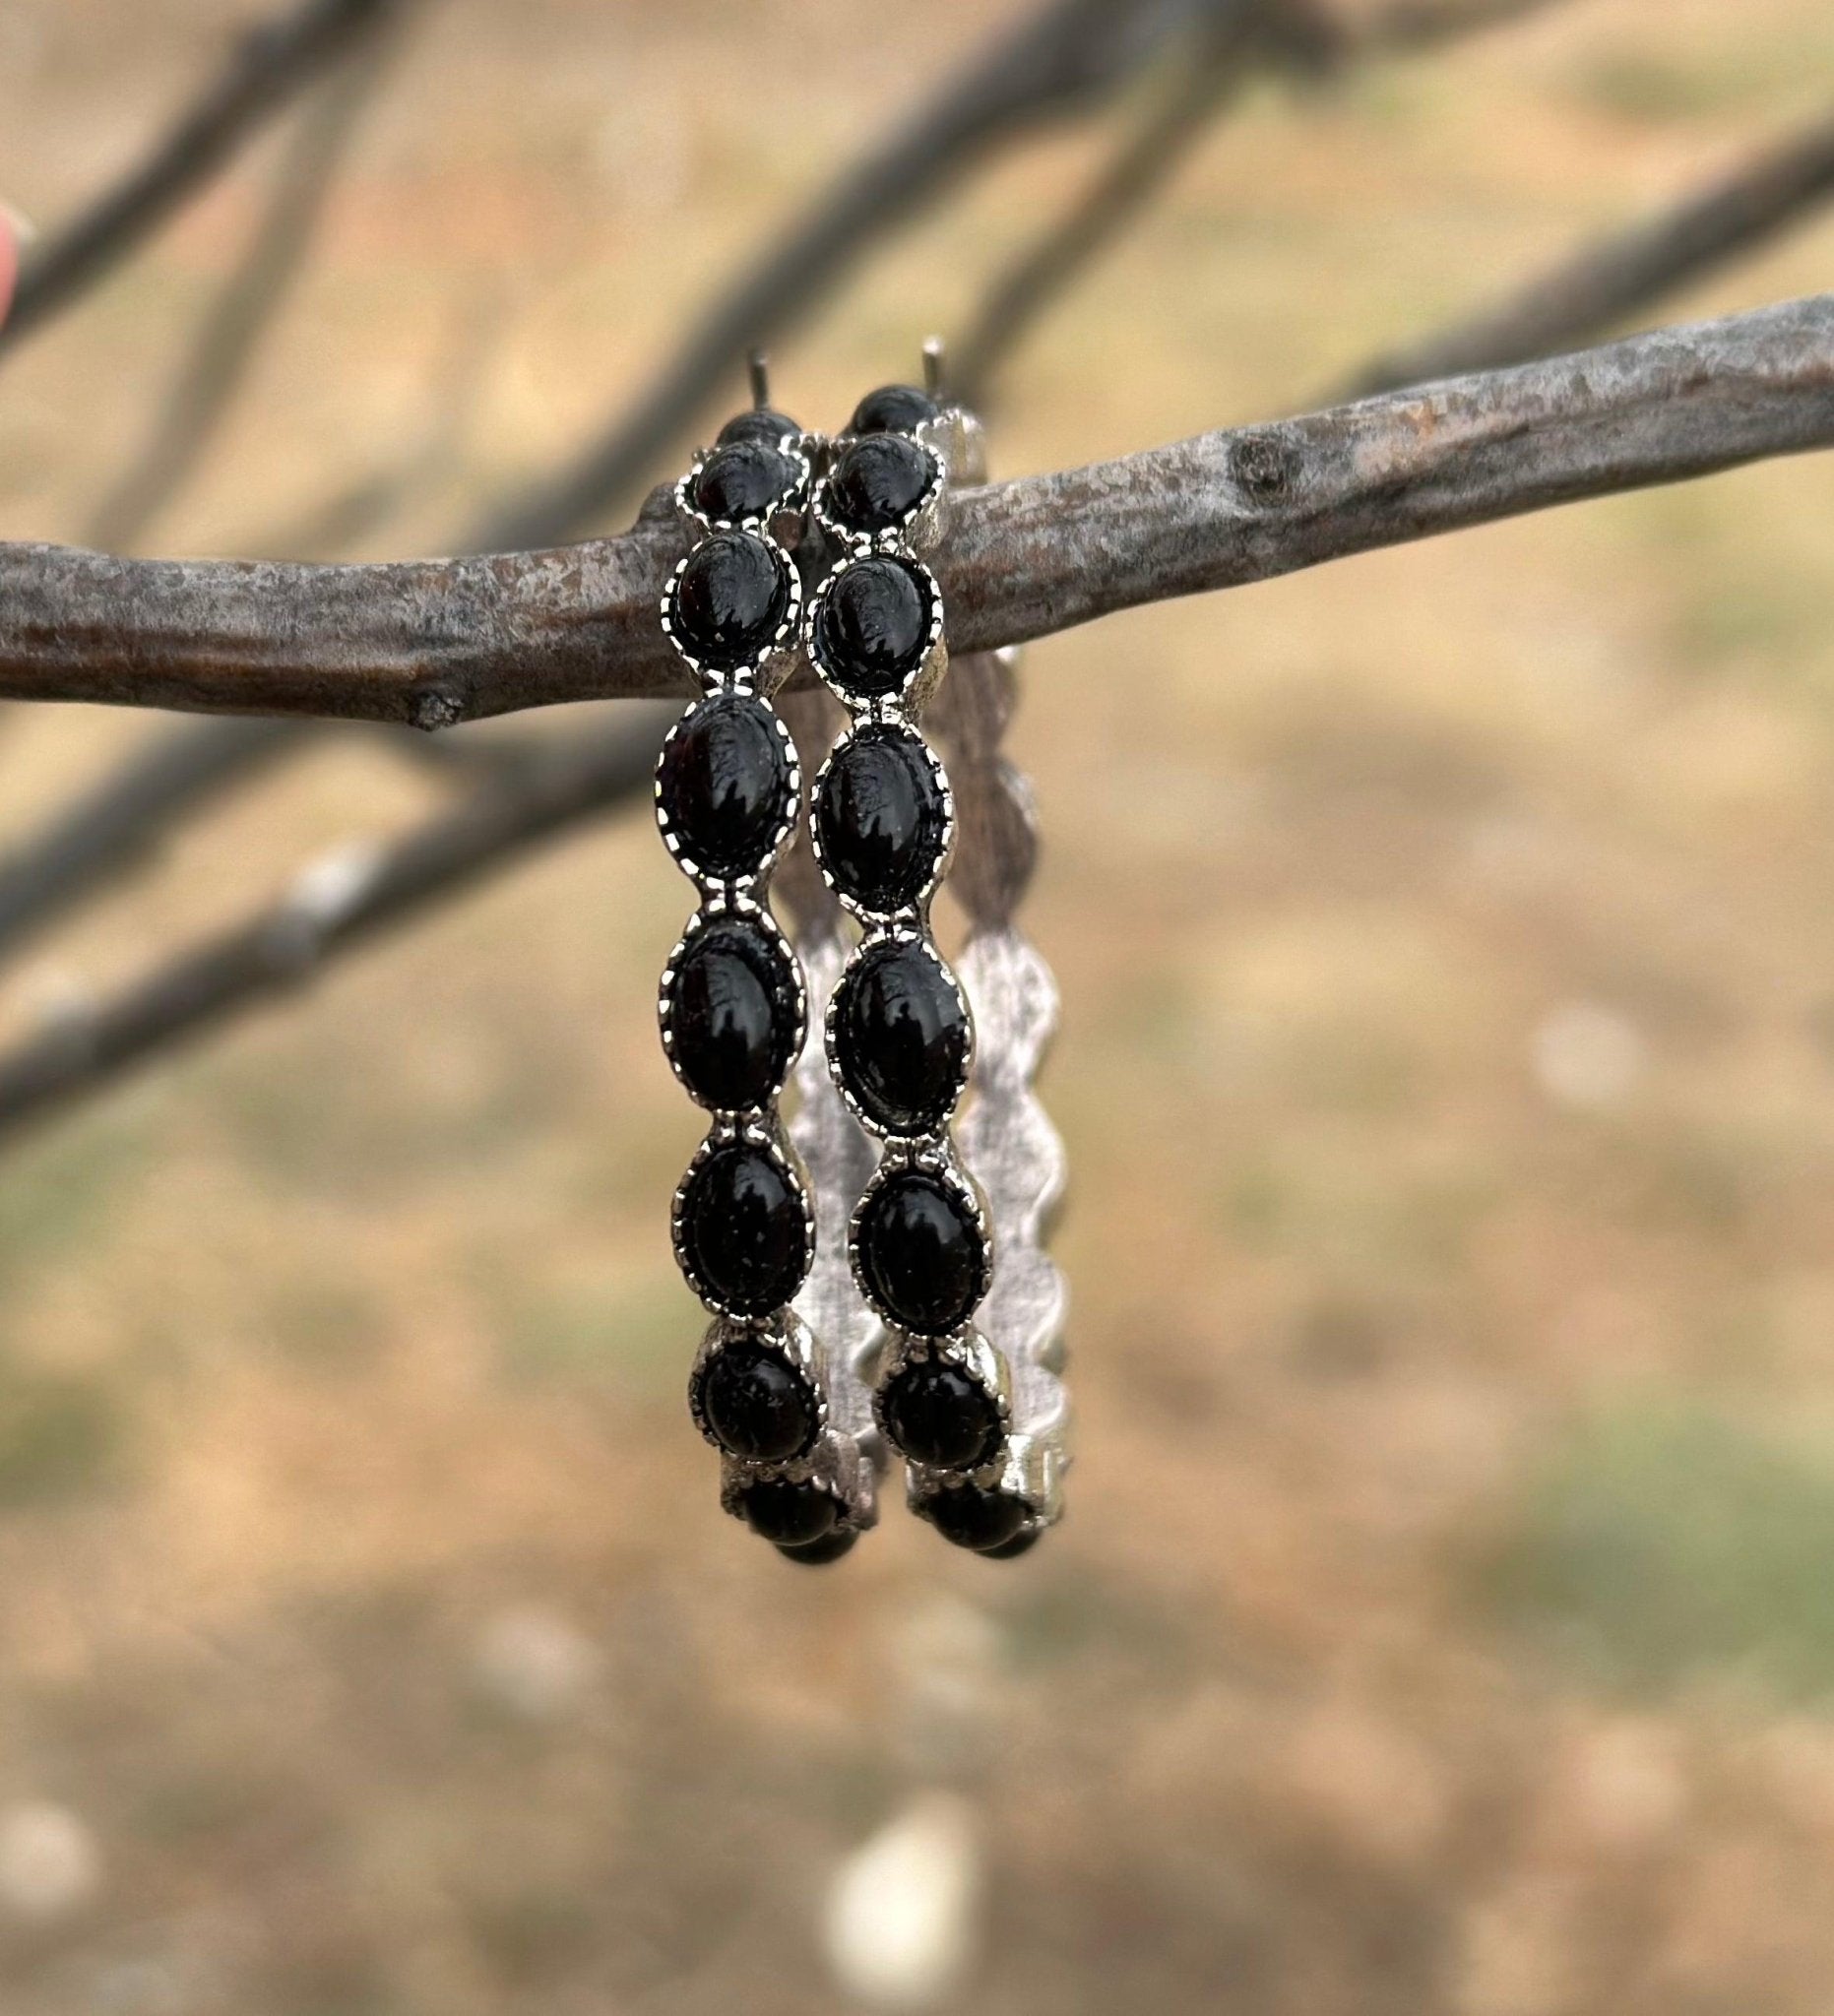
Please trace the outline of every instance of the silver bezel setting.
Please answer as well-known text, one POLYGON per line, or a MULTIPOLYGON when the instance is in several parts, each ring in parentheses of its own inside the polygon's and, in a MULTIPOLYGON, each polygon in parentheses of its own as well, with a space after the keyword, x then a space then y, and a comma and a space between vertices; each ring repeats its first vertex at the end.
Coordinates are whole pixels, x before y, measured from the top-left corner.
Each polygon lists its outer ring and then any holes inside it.
POLYGON ((727 1514, 744 1522, 743 1497, 752 1485, 761 1482, 814 1483, 832 1497, 840 1507, 839 1527, 854 1534, 867 1531, 877 1522, 876 1472, 854 1438, 831 1426, 824 1428, 806 1454, 782 1464, 754 1464, 722 1451, 720 1492, 722 1507, 727 1514))
POLYGON ((807 992, 801 966, 789 939, 769 908, 744 890, 729 889, 711 895, 691 918, 670 953, 659 983, 658 1020, 664 1050, 677 1082, 704 1110, 735 1118, 766 1113, 774 1105, 793 1070, 807 1038, 807 992), (698 938, 715 923, 735 919, 755 925, 773 941, 791 980, 793 1003, 793 1026, 785 1065, 762 1100, 749 1108, 719 1108, 700 1097, 685 1077, 675 1048, 673 989, 682 960, 698 938))
POLYGON ((964 1205, 977 1232, 980 1258, 980 1278, 972 1308, 979 1308, 990 1289, 993 1270, 992 1225, 985 1201, 978 1185, 961 1165, 944 1138, 920 1142, 895 1138, 886 1139, 882 1159, 850 1217, 848 1230, 850 1264, 863 1299, 895 1335, 915 1338, 927 1334, 910 1329, 876 1297, 860 1258, 860 1234, 877 1197, 893 1181, 914 1169, 935 1178, 952 1197, 964 1205))
POLYGON ((717 1317, 705 1333, 690 1374, 688 1396, 690 1414, 700 1434, 724 1456, 760 1474, 781 1472, 810 1457, 830 1421, 813 1336, 798 1315, 787 1306, 766 1319, 744 1323, 717 1317), (813 1404, 814 1425, 803 1445, 791 1456, 773 1464, 754 1463, 726 1448, 712 1427, 705 1411, 704 1386, 709 1367, 732 1345, 760 1345, 777 1353, 801 1378, 813 1404))
POLYGON ((708 1310, 740 1325, 755 1325, 775 1313, 775 1309, 760 1311, 741 1310, 720 1299, 696 1269, 686 1241, 686 1208, 697 1175, 713 1157, 727 1148, 741 1144, 764 1152, 781 1167, 799 1206, 803 1229, 803 1262, 800 1273, 782 1301, 787 1304, 805 1281, 814 1257, 816 1219, 804 1169, 779 1126, 766 1119, 718 1114, 673 1192, 670 1215, 671 1242, 680 1273, 708 1310))
POLYGON ((754 890, 763 884, 781 863, 793 841, 801 810, 801 767, 793 737, 774 706, 758 691, 719 687, 703 693, 671 725, 659 758, 653 790, 658 830, 670 856, 704 895, 718 889, 754 890), (789 757, 788 781, 778 823, 758 866, 737 875, 718 875, 692 857, 663 799, 663 769, 669 747, 704 706, 727 695, 751 701, 767 713, 772 726, 789 757))
POLYGON ((829 1001, 824 1020, 824 1047, 833 1083, 849 1110, 864 1131, 882 1143, 924 1143, 943 1137, 972 1078, 975 1059, 975 1033, 972 1009, 965 989, 922 922, 898 921, 873 926, 854 948, 829 1001), (929 960, 957 998, 968 1037, 962 1062, 947 1109, 938 1126, 917 1132, 886 1126, 869 1113, 848 1085, 836 1050, 836 1031, 848 991, 872 954, 885 945, 914 946, 929 960))
POLYGON ((753 531, 781 544, 781 535, 791 533, 807 508, 813 479, 813 468, 806 436, 788 434, 777 437, 751 437, 755 440, 769 440, 796 466, 797 475, 791 487, 778 496, 766 511, 737 518, 717 518, 700 510, 692 501, 693 488, 709 459, 739 442, 719 443, 696 451, 689 467, 674 487, 674 501, 682 517, 708 534, 718 531, 753 531))
POLYGON ((921 561, 902 549, 875 546, 849 550, 826 575, 808 600, 802 628, 804 651, 819 676, 850 713, 855 726, 867 720, 897 719, 919 710, 946 671, 945 614, 938 577, 921 561), (920 577, 927 598, 928 617, 923 650, 897 687, 879 695, 864 695, 852 688, 825 663, 818 640, 820 617, 838 583, 852 570, 868 561, 895 560, 920 577))
POLYGON ((910 722, 899 716, 854 722, 836 740, 815 779, 809 797, 809 834, 812 852, 826 884, 844 910, 870 929, 907 916, 920 916, 945 879, 954 854, 957 833, 955 797, 945 767, 923 735, 910 722), (939 792, 942 814, 942 830, 929 876, 917 894, 908 903, 892 911, 873 910, 841 891, 825 853, 820 836, 819 810, 831 772, 840 758, 864 736, 880 737, 896 733, 915 746, 928 766, 939 792))
POLYGON ((943 454, 919 433, 890 436, 911 441, 928 458, 930 475, 921 494, 893 525, 869 532, 853 528, 833 510, 831 485, 833 465, 855 441, 880 437, 848 434, 836 438, 832 445, 827 471, 814 484, 811 511, 821 529, 837 545, 856 554, 902 550, 909 556, 928 549, 941 537, 948 472, 943 454))
POLYGON ((729 533, 755 539, 769 550, 783 570, 788 586, 786 608, 767 643, 740 664, 729 667, 713 667, 700 658, 678 631, 673 612, 679 582, 693 559, 705 546, 703 539, 674 565, 660 599, 660 619, 664 636, 710 693, 721 690, 754 691, 767 699, 792 667, 803 617, 803 597, 799 573, 790 553, 778 539, 757 529, 720 527, 709 537, 729 533))
POLYGON ((887 1445, 915 1469, 952 1477, 979 1476, 1004 1462, 1012 1413, 1010 1383, 1004 1362, 973 1321, 942 1338, 925 1338, 896 1330, 878 1366, 872 1405, 874 1420, 887 1445), (944 1362, 968 1373, 992 1402, 997 1415, 998 1434, 994 1452, 967 1471, 946 1471, 909 1455, 897 1440, 885 1418, 884 1404, 888 1388, 907 1367, 929 1362, 944 1362))
POLYGON ((1027 1519, 1014 1538, 1034 1534, 1056 1523, 1062 1516, 1061 1481, 1067 1462, 1058 1434, 1011 1433, 997 1459, 972 1473, 945 1473, 911 1464, 907 1478, 907 1504, 913 1512, 928 1521, 931 1502, 951 1488, 972 1488, 1010 1496, 1026 1507, 1027 1519))

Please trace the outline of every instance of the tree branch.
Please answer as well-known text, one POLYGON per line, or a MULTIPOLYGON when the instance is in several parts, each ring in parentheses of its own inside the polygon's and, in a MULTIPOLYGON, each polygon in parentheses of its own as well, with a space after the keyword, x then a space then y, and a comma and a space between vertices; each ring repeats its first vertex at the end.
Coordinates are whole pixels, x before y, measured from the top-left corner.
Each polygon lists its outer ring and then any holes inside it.
POLYGON ((1585 249, 1482 314, 1378 358, 1357 376, 1346 396, 1361 396, 1542 355, 1613 328, 1669 293, 1734 257, 1749 253, 1834 194, 1834 118, 1824 114, 1656 216, 1585 249))
POLYGON ((200 326, 168 391, 160 399, 155 428, 140 455, 95 509, 84 542, 107 550, 131 549, 202 464, 306 257, 359 117, 382 79, 386 66, 378 61, 352 64, 310 109, 276 168, 269 204, 244 252, 200 326))
POLYGON ((346 847, 305 868, 279 902, 248 921, 213 936, 109 1000, 64 1010, 38 1034, 0 1058, 0 1137, 104 1087, 149 1057, 191 1040, 262 999, 306 987, 326 961, 407 914, 459 895, 538 846, 624 799, 650 777, 663 723, 624 718, 563 747, 546 748, 502 771, 459 804, 385 845, 346 847))
MULTIPOLYGON (((1834 294, 1252 428, 1217 433, 1084 469, 962 492, 938 555, 956 650, 980 650, 1040 637, 1130 606, 1234 585, 1551 505, 1697 476, 1741 463, 1834 445, 1834 294)), ((560 701, 687 693, 691 683, 659 632, 656 598, 686 540, 661 491, 627 536, 545 551, 361 566, 130 560, 42 545, 0 545, 0 697, 408 722, 425 728, 560 701)))
POLYGON ((0 334, 0 351, 18 344, 100 278, 200 191, 246 140, 353 43, 382 25, 402 0, 306 0, 303 5, 246 37, 228 65, 143 161, 82 216, 42 244, 24 264, 11 314, 0 334))
MULTIPOLYGON (((1755 454, 1834 444, 1834 296, 1434 390, 1430 396, 1382 400, 1283 425, 1215 436, 1092 470, 964 495, 961 503, 1005 500, 957 540, 971 548, 949 579, 987 590, 966 618, 978 644, 988 623, 1034 635, 1134 601, 1245 580, 1509 512, 1728 466, 1755 454), (998 548, 1033 550, 1039 528, 1044 546, 1064 542, 1055 572, 1000 585, 998 548)), ((662 723, 653 719, 605 725, 571 745, 535 754, 390 847, 344 851, 310 868, 278 906, 195 948, 111 1000, 71 1013, 0 1059, 0 1138, 95 1091, 263 998, 301 986, 337 952, 473 884, 534 845, 631 797, 649 777, 662 723)))

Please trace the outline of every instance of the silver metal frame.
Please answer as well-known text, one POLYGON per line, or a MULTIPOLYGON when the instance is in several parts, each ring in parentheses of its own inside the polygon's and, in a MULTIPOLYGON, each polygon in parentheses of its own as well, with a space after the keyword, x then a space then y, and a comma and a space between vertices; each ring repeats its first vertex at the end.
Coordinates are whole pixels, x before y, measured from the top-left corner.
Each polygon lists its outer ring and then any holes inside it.
POLYGON ((687 470, 674 485, 674 502, 680 515, 707 535, 719 530, 758 531, 776 543, 788 544, 807 511, 813 475, 812 439, 806 435, 784 434, 776 438, 777 449, 799 467, 799 481, 767 512, 730 520, 716 520, 702 513, 691 501, 693 487, 707 462, 724 448, 737 444, 716 444, 696 451, 687 470))
MULTIPOLYGON (((786 724, 764 695, 747 689, 733 695, 757 703, 767 713, 772 726, 788 751, 790 769, 780 816, 762 865, 744 874, 725 877, 711 873, 692 857, 662 800, 663 758, 659 762, 653 794, 658 830, 672 860, 703 894, 723 888, 751 893, 767 882, 793 843, 800 819, 802 775, 799 756, 786 724)), ((704 693, 673 723, 663 744, 663 757, 696 715, 711 702, 726 695, 727 688, 718 687, 704 693)))
POLYGON ((928 959, 957 997, 967 1028, 967 1041, 962 1065, 948 1108, 951 1115, 958 1108, 971 1081, 976 1051, 976 1040, 972 1006, 956 973, 942 957, 919 911, 915 921, 907 911, 896 914, 903 920, 874 924, 856 944, 829 1000, 823 1022, 824 1049, 835 1088, 859 1126, 877 1142, 927 1141, 936 1137, 928 1134, 912 1135, 883 1125, 871 1117, 849 1085, 836 1050, 836 1031, 847 991, 871 953, 888 944, 912 944, 928 959))
MULTIPOLYGON (((732 1344, 742 1343, 766 1346, 778 1352, 804 1380, 814 1407, 814 1427, 804 1446, 786 1462, 806 1461, 828 1427, 829 1414, 818 1350, 809 1326, 788 1305, 763 1321, 743 1323, 717 1318, 705 1333, 690 1374, 688 1397, 691 1416, 702 1436, 724 1456, 729 1455, 708 1421, 704 1402, 704 1386, 710 1365, 732 1344)), ((761 1474, 782 1466, 749 1466, 761 1474)))
POLYGON ((816 1239, 815 1212, 807 1175, 774 1112, 756 1118, 719 1112, 673 1192, 670 1216, 671 1240, 677 1263, 689 1286, 710 1311, 734 1322, 756 1324, 769 1316, 739 1310, 719 1299, 694 1267, 685 1242, 686 1207, 695 1177, 714 1154, 739 1143, 762 1151, 778 1163, 800 1204, 804 1229, 804 1259, 801 1273, 788 1302, 799 1292, 813 1262, 816 1239))
POLYGON ((808 602, 804 623, 804 646, 813 668, 850 713, 853 726, 889 722, 917 729, 916 718, 946 672, 948 660, 943 599, 936 576, 920 559, 899 547, 872 546, 848 550, 822 579, 808 602), (894 691, 869 698, 851 693, 826 666, 817 641, 820 616, 837 584, 851 571, 866 561, 896 559, 920 577, 926 593, 928 612, 924 650, 894 691))
POLYGON ((869 927, 923 912, 945 880, 954 856, 957 833, 954 793, 945 768, 923 735, 907 721, 862 719, 851 724, 833 744, 817 774, 810 793, 809 838, 815 860, 834 898, 849 914, 869 927), (838 760, 866 733, 882 733, 889 730, 907 740, 920 752, 938 786, 943 819, 942 834, 929 877, 911 903, 894 912, 876 912, 845 895, 837 885, 822 847, 817 816, 829 777, 838 760))
MULTIPOLYGON (((817 1210, 817 1256, 794 1305, 815 1339, 831 1434, 848 1440, 855 1454, 836 1453, 833 1476, 852 1482, 848 1520, 856 1530, 872 1526, 878 1517, 876 1483, 886 1462, 886 1451, 871 1411, 872 1380, 885 1334, 877 1314, 867 1307, 854 1286, 847 1237, 849 1211, 875 1166, 876 1150, 847 1110, 832 1083, 821 1047, 808 1044, 794 1074, 800 1100, 788 1130, 811 1179, 817 1210)), ((795 937, 802 957, 813 1016, 820 1016, 843 968, 847 951, 835 929, 839 914, 818 910, 801 917, 795 937)))
POLYGON ((715 526, 708 535, 734 531, 759 541, 773 554, 787 577, 788 597, 786 610, 767 644, 736 667, 711 667, 695 654, 676 630, 673 611, 678 585, 698 547, 690 549, 671 571, 659 601, 660 622, 665 638, 701 681, 707 693, 727 689, 755 693, 767 700, 792 669, 801 625, 803 598, 799 573, 790 553, 774 536, 752 526, 715 526))
POLYGON ((663 1046, 674 1076, 691 1097, 708 1111, 735 1110, 710 1106, 686 1080, 677 1054, 674 1031, 674 988, 680 964, 696 940, 715 924, 734 917, 754 924, 773 939, 784 960, 792 987, 794 1026, 784 1069, 759 1104, 739 1110, 745 1113, 766 1113, 774 1107, 794 1069, 807 1037, 808 995, 800 964, 791 942, 768 907, 745 888, 721 888, 706 898, 671 950, 659 985, 658 1018, 663 1046))

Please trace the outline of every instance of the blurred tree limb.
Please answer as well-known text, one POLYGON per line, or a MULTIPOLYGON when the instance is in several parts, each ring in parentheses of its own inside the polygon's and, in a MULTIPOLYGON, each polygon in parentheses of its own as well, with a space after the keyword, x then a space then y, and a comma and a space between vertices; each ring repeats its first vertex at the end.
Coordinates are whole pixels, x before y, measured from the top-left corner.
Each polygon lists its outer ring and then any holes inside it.
POLYGON ((334 183, 359 120, 387 71, 382 61, 347 63, 306 115, 274 170, 271 199, 242 256, 197 331, 169 390, 161 396, 153 432, 141 454, 95 509, 83 542, 111 551, 131 548, 202 465, 246 379, 263 338, 284 306, 316 233, 334 183))
MULTIPOLYGON (((956 650, 982 650, 1043 636, 1126 607, 1238 584, 1563 502, 1686 478, 1750 461, 1834 445, 1834 295, 1825 295, 1265 425, 1212 434, 1083 469, 977 488, 954 496, 950 531, 932 560, 944 583, 956 650)), ((628 535, 541 551, 358 566, 126 559, 38 544, 0 544, 0 697, 401 722, 428 728, 559 701, 684 694, 691 684, 656 623, 657 597, 686 538, 662 491, 628 535)))
POLYGON ((1085 269, 1123 234, 1130 222, 1150 204, 1257 71, 1271 67, 1323 79, 1354 62, 1422 49, 1545 11, 1561 0, 1448 0, 1445 5, 1397 4, 1355 26, 1345 26, 1306 0, 1264 0, 1262 7, 1218 23, 1198 39, 1162 94, 1125 137, 1086 191, 988 284, 972 326, 951 350, 952 382, 969 405, 984 409, 991 378, 1085 269))
POLYGON ((478 546, 535 546, 574 536, 651 477, 658 460, 689 428, 746 353, 812 311, 856 254, 931 202, 995 148, 1120 89, 1179 32, 1247 17, 1263 0, 1050 0, 954 74, 864 156, 851 162, 672 346, 668 363, 584 455, 509 510, 492 514, 478 546))
POLYGON ((107 1001, 67 1003, 34 1037, 0 1059, 0 1137, 108 1084, 141 1062, 205 1034, 245 1006, 309 984, 323 965, 391 923, 468 890, 547 839, 623 800, 649 781, 661 720, 639 730, 630 721, 601 722, 575 741, 547 746, 493 769, 486 784, 389 844, 344 848, 305 867, 279 901, 255 916, 208 938, 107 1001))
MULTIPOLYGON (((336 731, 352 732, 351 725, 262 717, 221 717, 153 735, 95 787, 79 795, 0 860, 0 948, 11 950, 51 921, 74 898, 148 860, 175 814, 195 812, 235 787, 336 731)), ((408 730, 390 731, 390 747, 472 786, 523 761, 530 752, 531 738, 482 729, 478 734, 430 737, 408 730)))
POLYGON ((1346 396, 1375 393, 1537 356, 1613 328, 1659 298, 1758 247, 1834 196, 1834 117, 1823 113, 1654 216, 1582 250, 1478 316, 1407 345, 1369 363, 1354 380, 1346 396))
POLYGON ((227 65, 144 158, 88 211, 44 240, 24 262, 11 315, 0 333, 0 351, 17 345, 99 280, 200 191, 249 138, 331 65, 401 11, 405 0, 309 0, 246 36, 227 65))

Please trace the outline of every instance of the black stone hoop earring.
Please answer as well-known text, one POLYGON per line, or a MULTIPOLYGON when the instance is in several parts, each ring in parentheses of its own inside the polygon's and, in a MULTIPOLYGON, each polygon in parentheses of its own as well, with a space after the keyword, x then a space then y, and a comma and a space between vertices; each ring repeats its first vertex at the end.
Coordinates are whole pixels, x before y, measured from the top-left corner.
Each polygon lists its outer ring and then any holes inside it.
POLYGON ((815 1223, 807 1179, 779 1120, 778 1101, 806 1037, 806 997, 799 966, 767 902, 769 879, 795 835, 801 785, 793 742, 769 698, 793 663, 802 601, 797 574, 785 544, 807 507, 810 445, 792 420, 769 409, 756 371, 757 408, 730 422, 676 486, 677 507, 705 536, 674 570, 662 599, 662 628, 704 688, 665 738, 655 781, 658 824, 670 855, 696 885, 701 903, 662 975, 659 1013, 664 1046, 679 1083, 712 1116, 710 1130, 673 1196, 672 1238, 682 1274, 714 1316, 690 1379, 690 1408, 701 1432, 721 1450, 724 1506, 799 1562, 837 1559, 876 1517, 874 1473, 856 1437, 830 1425, 820 1345, 791 1306, 814 1260, 815 1223))
POLYGON ((969 999, 932 939, 928 911, 949 864, 958 815, 947 776, 917 724, 948 665, 940 585, 917 555, 938 533, 950 474, 977 460, 975 421, 915 387, 887 387, 861 403, 814 493, 814 516, 841 555, 811 598, 804 626, 810 660, 851 717, 814 786, 810 835, 827 885, 863 929, 831 1000, 824 1029, 830 1071, 851 1111, 880 1146, 880 1163, 851 1218, 850 1250, 858 1291, 891 1331, 879 1367, 873 1412, 887 1440, 909 1463, 911 1504, 951 1542, 986 1554, 1021 1552, 1057 1514, 1056 1466, 1045 1478, 1015 1456, 1012 1369, 975 1321, 994 1279, 994 1230, 985 1196, 959 1156, 950 1130, 976 1061, 969 999))

